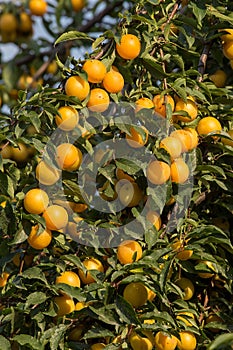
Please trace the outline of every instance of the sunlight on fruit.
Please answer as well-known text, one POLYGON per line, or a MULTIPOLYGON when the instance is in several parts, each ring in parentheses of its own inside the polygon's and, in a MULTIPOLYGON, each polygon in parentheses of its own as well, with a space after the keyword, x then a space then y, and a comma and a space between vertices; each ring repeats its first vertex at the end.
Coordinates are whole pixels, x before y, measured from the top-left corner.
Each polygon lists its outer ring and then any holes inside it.
POLYGON ((127 302, 129 302, 133 307, 137 308, 143 305, 147 302, 148 298, 148 293, 147 289, 142 283, 132 282, 125 287, 123 294, 123 296, 127 302))
POLYGON ((176 348, 177 344, 177 338, 173 335, 166 335, 168 334, 161 332, 157 332, 155 336, 155 345, 158 350, 173 350, 176 348))
POLYGON ((216 87, 221 88, 225 86, 227 78, 227 75, 223 70, 219 69, 218 70, 213 73, 213 74, 209 76, 210 80, 214 83, 216 87))
POLYGON ((93 277, 89 271, 93 270, 101 272, 104 272, 104 269, 102 263, 98 259, 92 258, 86 258, 83 262, 83 267, 86 269, 79 269, 78 273, 81 280, 84 284, 88 284, 93 283, 95 282, 95 278, 93 277))
POLYGON ((130 60, 135 58, 140 55, 141 45, 140 41, 135 35, 131 34, 124 34, 120 39, 119 44, 116 45, 116 49, 119 56, 123 58, 123 59, 130 60))
POLYGON ((3 272, 0 276, 0 287, 4 287, 7 283, 8 277, 9 279, 10 274, 6 272, 3 272))
POLYGON ((140 243, 136 241, 132 241, 128 240, 130 241, 124 241, 118 246, 117 251, 117 257, 121 264, 126 264, 131 263, 138 260, 142 257, 142 249, 140 243))
POLYGON ((62 274, 56 277, 56 281, 55 282, 56 284, 61 283, 67 284, 76 287, 80 287, 80 280, 77 274, 72 271, 64 271, 62 274))
POLYGON ((195 335, 191 332, 187 331, 183 331, 179 333, 179 335, 180 339, 178 339, 177 346, 179 350, 194 350, 196 349, 196 345, 197 343, 195 335))
POLYGON ((75 305, 73 299, 66 295, 62 295, 64 296, 58 296, 54 298, 54 301, 58 308, 57 315, 58 317, 66 315, 74 311, 75 309, 75 305))
POLYGON ((176 282, 176 284, 180 287, 183 292, 183 300, 189 300, 193 297, 195 290, 194 285, 190 279, 184 277, 180 277, 176 282))

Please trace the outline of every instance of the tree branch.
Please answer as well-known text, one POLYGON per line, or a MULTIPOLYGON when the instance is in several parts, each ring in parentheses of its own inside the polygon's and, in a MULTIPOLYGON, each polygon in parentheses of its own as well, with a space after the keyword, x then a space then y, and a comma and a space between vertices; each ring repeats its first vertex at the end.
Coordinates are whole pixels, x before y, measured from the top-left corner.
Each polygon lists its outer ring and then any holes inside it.
POLYGON ((198 69, 199 74, 200 72, 200 77, 198 77, 198 82, 201 82, 203 80, 203 76, 205 72, 208 56, 210 49, 212 45, 212 41, 205 44, 201 55, 199 60, 198 69))
MULTIPOLYGON (((165 74, 166 74, 166 65, 164 61, 164 54, 162 48, 160 48, 160 55, 162 60, 163 60, 162 64, 162 68, 165 74)), ((164 89, 166 90, 167 88, 167 80, 165 77, 163 80, 164 89)))
MULTIPOLYGON (((30 54, 19 59, 15 60, 15 65, 18 66, 32 62, 36 57, 40 57, 49 56, 50 58, 48 63, 48 65, 55 56, 55 54, 64 48, 71 48, 73 45, 75 41, 69 41, 58 46, 60 47, 54 47, 54 43, 51 43, 51 45, 48 49, 48 51, 41 53, 38 55, 34 54, 30 54)), ((96 24, 100 22, 103 18, 114 10, 114 9, 122 4, 124 0, 119 0, 116 2, 114 2, 109 5, 89 21, 85 24, 81 25, 77 30, 81 32, 87 32, 96 24)), ((35 74, 37 78, 41 75, 43 74, 47 67, 47 66, 42 65, 43 69, 42 68, 38 70, 35 74)), ((0 69, 2 69, 3 65, 0 65, 0 69)))
POLYGON ((118 0, 117 2, 113 3, 112 3, 108 6, 102 11, 98 14, 86 24, 82 25, 78 30, 82 32, 86 32, 87 31, 93 26, 97 23, 98 23, 107 15, 114 9, 123 3, 124 0, 118 0))
POLYGON ((166 23, 170 23, 171 19, 172 20, 179 8, 179 2, 176 2, 171 13, 170 14, 168 19, 166 23))

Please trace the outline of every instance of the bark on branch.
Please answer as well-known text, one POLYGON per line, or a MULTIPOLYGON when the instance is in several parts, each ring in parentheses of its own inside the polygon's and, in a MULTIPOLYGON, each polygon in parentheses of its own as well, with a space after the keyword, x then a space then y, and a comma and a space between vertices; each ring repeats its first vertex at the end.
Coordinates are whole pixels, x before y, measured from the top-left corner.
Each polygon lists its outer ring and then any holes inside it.
MULTIPOLYGON (((54 43, 51 43, 51 46, 47 48, 49 49, 46 51, 44 51, 38 55, 33 53, 15 60, 15 65, 19 67, 23 65, 23 64, 27 64, 31 62, 37 57, 42 57, 49 56, 48 64, 44 65, 43 64, 35 74, 37 78, 44 73, 48 65, 52 60, 55 56, 56 53, 64 48, 70 48, 74 45, 74 41, 70 41, 59 45, 59 47, 54 47, 54 43)), ((88 32, 95 24, 99 24, 104 17, 112 12, 114 9, 122 4, 124 0, 119 0, 115 2, 114 2, 109 5, 85 24, 81 25, 77 30, 81 32, 88 32)), ((2 66, 0 66, 0 69, 2 69, 2 66)))
POLYGON ((201 82, 203 80, 203 76, 205 72, 207 61, 210 49, 212 45, 212 42, 209 42, 205 44, 201 55, 199 61, 198 67, 198 71, 200 74, 200 76, 198 78, 198 82, 201 82))

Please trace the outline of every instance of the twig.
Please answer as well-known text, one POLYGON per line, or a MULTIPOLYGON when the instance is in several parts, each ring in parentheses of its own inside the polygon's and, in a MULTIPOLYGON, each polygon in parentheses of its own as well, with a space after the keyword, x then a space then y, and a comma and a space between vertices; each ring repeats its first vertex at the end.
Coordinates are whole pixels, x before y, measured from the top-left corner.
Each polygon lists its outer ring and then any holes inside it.
POLYGON ((206 200, 206 192, 202 192, 199 196, 194 203, 196 206, 200 205, 202 202, 206 200))
POLYGON ((200 75, 197 80, 200 82, 203 80, 203 76, 205 72, 206 66, 207 61, 209 52, 212 45, 212 41, 205 44, 201 55, 200 58, 198 66, 198 71, 200 74, 200 75))
MULTIPOLYGON (((22 274, 24 263, 24 256, 21 258, 20 259, 19 273, 20 274, 22 274)), ((25 256, 25 253, 24 254, 25 256)))
POLYGON ((99 23, 103 18, 104 17, 108 14, 116 7, 122 4, 123 2, 123 0, 120 0, 115 3, 114 2, 112 3, 108 6, 102 11, 98 14, 91 20, 86 24, 81 26, 78 30, 82 32, 84 32, 88 31, 91 27, 97 23, 99 23))
MULTIPOLYGON (((87 23, 79 27, 77 30, 84 33, 88 32, 91 28, 93 26, 97 23, 99 24, 99 22, 115 8, 123 3, 123 0, 120 0, 115 3, 111 3, 108 7, 107 5, 106 8, 94 17, 87 23)), ((73 45, 74 41, 70 41, 64 44, 64 47, 68 49, 70 49, 73 45)))
MULTIPOLYGON (((162 68, 165 74, 166 74, 166 66, 164 60, 164 54, 162 48, 160 48, 160 55, 163 61, 162 64, 162 68)), ((165 77, 163 80, 164 89, 166 90, 167 88, 167 80, 165 77)), ((165 104, 166 102, 166 95, 165 97, 165 104)))
POLYGON ((166 23, 170 23, 171 19, 172 20, 179 8, 179 4, 180 3, 176 2, 170 15, 169 16, 169 17, 166 23))
POLYGON ((33 78, 31 83, 30 84, 28 88, 30 88, 35 81, 42 75, 43 75, 43 74, 46 70, 53 58, 53 56, 51 56, 49 60, 43 63, 40 67, 35 73, 32 78, 33 78))
POLYGON ((0 151, 1 151, 6 147, 9 145, 9 141, 6 142, 6 143, 0 146, 0 151))
POLYGON ((111 45, 112 44, 112 40, 108 41, 105 45, 104 44, 101 50, 97 54, 93 56, 93 58, 98 59, 100 59, 107 51, 111 45))

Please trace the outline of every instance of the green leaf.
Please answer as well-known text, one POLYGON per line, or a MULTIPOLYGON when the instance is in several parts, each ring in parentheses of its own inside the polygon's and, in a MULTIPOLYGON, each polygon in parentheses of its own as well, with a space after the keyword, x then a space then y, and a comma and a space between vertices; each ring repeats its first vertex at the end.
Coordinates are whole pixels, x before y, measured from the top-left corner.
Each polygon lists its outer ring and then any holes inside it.
POLYGON ((219 329, 223 331, 223 330, 226 331, 227 331, 228 328, 227 325, 222 323, 222 320, 221 322, 217 321, 212 321, 214 322, 210 322, 205 325, 205 329, 210 329, 211 331, 211 327, 213 329, 219 329))
POLYGON ((226 14, 224 14, 220 12, 215 8, 211 5, 206 5, 207 7, 207 14, 211 16, 214 16, 218 18, 228 22, 232 25, 233 25, 233 18, 225 15, 226 14))
POLYGON ((146 229, 145 236, 145 240, 148 246, 148 249, 151 249, 156 243, 159 237, 158 231, 157 233, 156 230, 157 232, 156 228, 151 229, 147 230, 146 229))
POLYGON ((43 303, 43 302, 48 299, 47 298, 46 294, 42 292, 33 292, 35 293, 31 293, 27 298, 25 304, 25 308, 27 308, 31 305, 35 305, 43 303))
POLYGON ((226 201, 226 203, 222 202, 221 201, 221 206, 228 210, 232 215, 233 213, 233 203, 229 201, 230 202, 226 201))
POLYGON ((186 34, 186 38, 188 45, 189 49, 191 49, 192 48, 195 41, 195 37, 194 37, 187 35, 186 34))
POLYGON ((148 69, 150 69, 150 67, 159 75, 161 75, 157 77, 159 78, 160 76, 164 77, 168 76, 168 74, 164 72, 164 71, 161 64, 159 63, 158 62, 154 57, 149 54, 145 54, 144 57, 142 54, 143 61, 148 65, 148 69))
POLYGON ((82 194, 80 190, 80 186, 74 181, 67 179, 65 179, 63 180, 65 192, 68 196, 68 194, 75 196, 76 196, 81 200, 85 202, 82 196, 82 194))
POLYGON ((57 350, 62 343, 66 332, 69 326, 69 325, 60 324, 59 326, 55 328, 55 330, 50 339, 50 342, 51 350, 57 350))
POLYGON ((232 347, 231 346, 233 343, 233 333, 229 333, 229 334, 224 333, 216 337, 211 343, 208 347, 207 349, 210 350, 222 349, 226 349, 226 346, 232 347))
POLYGON ((6 64, 3 67, 2 73, 2 77, 4 81, 4 85, 5 83, 7 87, 10 91, 13 88, 18 78, 18 69, 13 59, 12 61, 10 61, 6 64))
MULTIPOLYGON (((141 283, 145 284, 147 280, 143 273, 133 273, 133 274, 126 277, 121 280, 121 284, 128 284, 132 282, 143 282, 141 283)), ((137 266, 136 268, 137 264, 138 263, 133 264, 136 265, 135 267, 131 267, 130 270, 130 272, 137 270, 137 266)), ((140 267, 139 268, 140 270, 140 267)))
POLYGON ((172 269, 172 261, 165 261, 165 262, 159 277, 159 282, 161 290, 164 291, 164 290, 166 286, 167 277, 168 277, 170 270, 171 267, 172 269))
POLYGON ((92 49, 95 50, 100 44, 106 40, 105 36, 99 36, 99 37, 95 39, 95 40, 92 44, 92 49))
POLYGON ((40 342, 37 339, 30 335, 26 334, 21 334, 13 337, 13 341, 14 340, 20 344, 21 346, 28 345, 33 349, 36 350, 43 350, 44 348, 40 342))
POLYGON ((153 5, 158 5, 160 2, 160 0, 148 0, 148 3, 151 3, 153 5))
POLYGON ((136 162, 131 161, 128 159, 117 159, 115 162, 117 167, 125 172, 130 175, 133 175, 142 169, 141 168, 136 162))
POLYGON ((14 231, 15 226, 14 225, 14 220, 12 223, 12 219, 10 215, 8 214, 6 209, 2 209, 0 206, 0 225, 2 232, 4 232, 6 234, 12 234, 14 231))
POLYGON ((86 34, 82 32, 76 31, 69 31, 64 33, 55 41, 54 46, 55 46, 60 43, 63 42, 71 40, 92 40, 90 41, 94 40, 91 38, 86 34))
POLYGON ((13 240, 10 244, 12 245, 19 244, 27 240, 28 236, 25 231, 23 227, 20 227, 15 233, 13 240))
POLYGON ((133 308, 122 296, 118 295, 116 299, 116 311, 120 317, 123 321, 129 324, 136 325, 140 324, 140 322, 134 309, 133 308))
POLYGON ((226 191, 228 190, 228 188, 225 183, 219 180, 215 179, 213 181, 221 188, 226 191))
POLYGON ((177 65, 178 63, 178 65, 181 69, 183 73, 185 69, 185 67, 184 62, 182 57, 178 55, 174 54, 172 58, 177 65))
POLYGON ((73 255, 69 254, 71 255, 65 255, 61 256, 61 259, 71 263, 75 266, 77 266, 79 268, 83 269, 83 265, 81 261, 77 256, 73 255))
POLYGON ((161 320, 169 323, 174 326, 175 326, 175 322, 173 318, 169 313, 165 311, 161 312, 159 311, 155 311, 155 312, 154 316, 155 320, 161 320))
POLYGON ((157 185, 156 188, 152 187, 147 187, 147 188, 146 192, 149 197, 150 195, 154 203, 155 207, 154 209, 159 213, 161 213, 163 210, 164 206, 166 202, 166 198, 167 192, 169 188, 169 183, 167 183, 163 185, 157 185))
POLYGON ((0 348, 6 350, 11 350, 11 345, 9 341, 10 340, 7 340, 4 336, 0 335, 0 348))
POLYGON ((224 178, 226 178, 226 176, 224 170, 220 167, 215 165, 211 165, 205 164, 207 165, 197 165, 196 170, 198 173, 199 171, 203 174, 205 172, 209 172, 216 173, 220 175, 224 178))
POLYGON ((192 3, 193 13, 197 19, 199 26, 202 27, 202 22, 204 18, 205 17, 207 12, 205 4, 204 4, 199 1, 198 0, 197 4, 192 3))
POLYGON ((84 301, 85 299, 82 294, 82 290, 78 287, 76 287, 70 286, 64 283, 58 283, 60 284, 56 284, 56 288, 58 292, 62 290, 64 293, 72 297, 73 298, 75 298, 80 301, 84 301))
POLYGON ((185 89, 175 82, 173 85, 174 90, 179 97, 185 101, 187 97, 187 93, 186 93, 185 89))
POLYGON ((120 117, 116 117, 114 118, 114 122, 115 126, 119 128, 119 130, 128 134, 130 134, 130 129, 132 122, 131 118, 128 116, 124 116, 124 118, 120 117))
POLYGON ((12 198, 14 198, 14 183, 10 176, 9 176, 4 173, 0 172, 0 190, 1 194, 3 194, 12 198))
POLYGON ((23 272, 22 276, 25 278, 32 279, 37 279, 42 281, 46 283, 44 284, 47 284, 47 281, 44 274, 40 268, 35 266, 30 268, 29 268, 23 272))
POLYGON ((26 219, 33 222, 34 223, 38 223, 42 226, 38 228, 40 229, 39 230, 38 232, 42 232, 43 231, 39 231, 42 230, 42 228, 45 228, 45 222, 44 218, 37 214, 29 214, 23 213, 22 217, 25 219, 26 219))
MULTIPOLYGON (((99 167, 99 169, 98 170, 100 174, 101 174, 112 183, 114 183, 113 181, 115 166, 114 164, 110 164, 108 165, 103 167, 99 167)), ((106 192, 105 190, 104 192, 106 192)), ((107 193, 106 194, 107 196, 107 193)))
MULTIPOLYGON (((156 249, 152 250, 152 252, 148 255, 147 255, 141 259, 140 258, 140 262, 147 264, 147 265, 153 267, 155 263, 157 268, 157 262, 160 258, 164 256, 169 252, 170 252, 170 249, 166 248, 159 248, 161 249, 156 249)), ((161 240, 160 241, 161 243, 161 240)))
POLYGON ((45 146, 44 143, 43 143, 39 140, 37 138, 33 137, 32 140, 33 146, 34 146, 36 150, 40 152, 44 150, 45 146))
POLYGON ((112 337, 115 335, 111 331, 98 325, 99 326, 94 326, 89 330, 87 331, 83 337, 83 339, 92 339, 108 337, 112 337))
POLYGON ((93 306, 89 306, 89 309, 92 317, 97 319, 106 324, 115 326, 119 324, 118 316, 115 311, 115 305, 110 304, 105 307, 95 308, 93 306))

